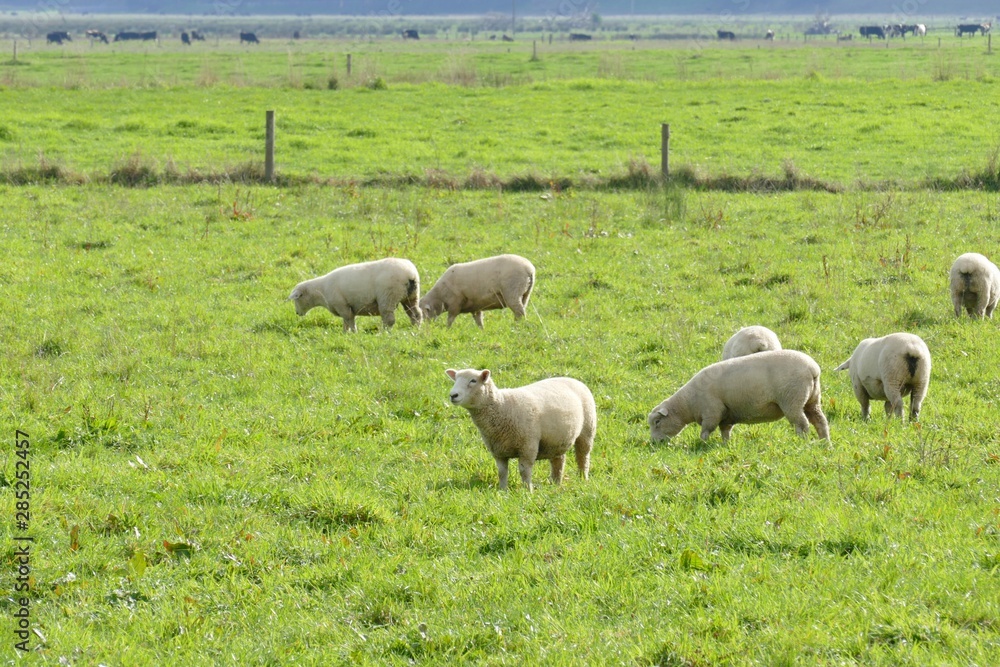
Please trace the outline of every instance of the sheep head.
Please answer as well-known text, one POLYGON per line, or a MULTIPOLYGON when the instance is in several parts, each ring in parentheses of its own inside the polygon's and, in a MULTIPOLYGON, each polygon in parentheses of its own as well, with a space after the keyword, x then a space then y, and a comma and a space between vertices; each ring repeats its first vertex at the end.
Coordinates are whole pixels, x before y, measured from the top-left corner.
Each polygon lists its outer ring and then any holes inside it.
POLYGON ((450 395, 450 401, 453 405, 457 405, 468 408, 475 408, 487 399, 492 385, 490 381, 491 372, 487 370, 468 369, 457 371, 449 368, 446 373, 454 382, 450 395))

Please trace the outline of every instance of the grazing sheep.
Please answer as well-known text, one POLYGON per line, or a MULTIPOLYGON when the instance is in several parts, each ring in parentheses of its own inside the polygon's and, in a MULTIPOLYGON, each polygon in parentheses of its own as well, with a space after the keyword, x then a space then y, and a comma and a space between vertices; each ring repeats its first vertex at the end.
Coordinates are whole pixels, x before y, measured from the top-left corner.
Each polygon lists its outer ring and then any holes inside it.
POLYGON ((658 441, 675 436, 689 423, 700 423, 702 440, 707 440, 714 429, 719 426, 723 440, 728 441, 733 424, 771 422, 785 417, 794 425, 798 436, 807 437, 810 423, 814 426, 820 438, 829 439, 828 423, 821 407, 820 368, 812 358, 801 352, 789 350, 761 352, 717 362, 701 370, 673 395, 654 408, 648 417, 652 441, 658 441))
POLYGON ((884 400, 886 415, 894 414, 902 419, 903 399, 909 393, 911 397, 909 418, 912 422, 918 419, 922 402, 928 389, 931 367, 931 358, 927 346, 918 336, 907 333, 895 333, 879 338, 869 338, 861 341, 850 358, 834 370, 849 370, 854 392, 861 406, 862 419, 868 420, 870 413, 869 400, 884 400))
POLYGON ((497 463, 500 490, 508 487, 508 461, 517 457, 521 480, 528 489, 532 489, 531 475, 534 462, 539 459, 550 459, 552 481, 557 484, 561 481, 566 452, 573 446, 578 469, 584 480, 588 478, 590 455, 596 430, 597 418, 594 398, 585 384, 572 378, 564 377, 549 378, 520 388, 498 389, 492 381, 490 370, 449 370, 445 372, 455 382, 450 394, 451 403, 466 408, 480 432, 486 447, 497 463))
POLYGON ((530 261, 517 255, 507 254, 451 265, 420 301, 420 308, 424 317, 434 319, 444 311, 448 312, 447 326, 451 327, 456 317, 463 313, 471 313, 477 325, 483 329, 482 311, 509 307, 517 320, 524 317, 535 279, 535 269, 530 261))
POLYGON ((776 334, 768 328, 761 326, 749 326, 741 329, 728 340, 724 346, 722 359, 725 360, 764 351, 782 350, 782 346, 776 334))
POLYGON ((950 270, 950 289, 956 317, 960 317, 963 305, 971 317, 991 317, 1000 297, 1000 269, 983 255, 976 253, 967 253, 957 257, 950 270))
POLYGON ((355 317, 359 315, 381 315, 384 327, 390 328, 395 324, 395 308, 402 302, 405 311, 414 325, 420 325, 422 318, 418 306, 420 294, 419 277, 416 267, 408 260, 397 258, 389 258, 380 260, 344 266, 334 270, 326 275, 299 283, 287 299, 294 301, 296 312, 301 317, 314 307, 322 306, 343 319, 344 331, 356 331, 355 317))

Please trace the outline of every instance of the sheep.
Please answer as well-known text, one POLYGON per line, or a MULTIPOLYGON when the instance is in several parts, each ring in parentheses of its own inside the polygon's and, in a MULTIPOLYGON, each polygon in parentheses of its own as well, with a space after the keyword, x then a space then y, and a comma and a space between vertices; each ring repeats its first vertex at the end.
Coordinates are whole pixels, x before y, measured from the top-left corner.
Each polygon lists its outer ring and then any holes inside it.
POLYGON ((761 326, 750 326, 742 328, 728 340, 724 346, 722 359, 725 360, 764 351, 782 350, 782 346, 776 334, 768 328, 761 326))
POLYGON ((849 359, 834 370, 849 370, 855 395, 861 406, 861 413, 864 420, 869 420, 871 399, 885 401, 885 412, 902 418, 904 397, 910 393, 910 421, 918 420, 922 402, 928 389, 931 367, 931 358, 927 346, 920 337, 907 333, 895 333, 879 338, 869 338, 861 341, 849 359))
POLYGON ((799 437, 807 437, 810 423, 814 426, 820 438, 829 440, 829 426, 821 408, 820 368, 812 358, 801 352, 790 350, 761 352, 714 363, 701 370, 674 394, 654 408, 648 416, 651 439, 655 442, 674 437, 689 423, 698 423, 701 427, 701 439, 706 442, 713 430, 719 426, 724 443, 728 441, 733 425, 739 423, 759 423, 779 420, 783 416, 793 424, 799 437))
POLYGON ((449 370, 445 373, 455 382, 449 396, 451 403, 467 409, 479 431, 486 447, 495 460, 499 476, 499 488, 504 491, 508 485, 508 463, 510 458, 518 458, 518 467, 523 484, 532 491, 531 473, 536 459, 549 459, 551 463, 551 479, 556 485, 561 482, 566 453, 573 445, 579 473, 585 481, 589 476, 590 455, 596 431, 597 417, 593 395, 584 383, 569 377, 550 378, 520 388, 500 389, 494 384, 489 370, 449 370))
POLYGON ((344 331, 357 331, 355 317, 359 315, 381 315, 383 325, 390 330, 395 322, 395 309, 401 302, 413 325, 419 326, 423 318, 418 306, 420 295, 419 277, 416 267, 409 260, 398 258, 387 258, 380 260, 349 265, 338 268, 323 276, 302 282, 295 286, 288 299, 293 301, 298 315, 303 316, 313 307, 324 306, 332 313, 343 318, 344 331))
POLYGON ((448 312, 447 326, 451 327, 457 315, 470 312, 479 328, 483 328, 482 311, 509 307, 516 320, 523 318, 535 281, 535 268, 530 261, 517 255, 507 254, 451 265, 420 301, 420 308, 424 317, 431 321, 444 311, 448 312))
POLYGON ((967 253, 957 257, 950 270, 950 289, 956 317, 960 317, 963 305, 971 317, 991 317, 1000 297, 1000 269, 983 255, 976 253, 967 253))

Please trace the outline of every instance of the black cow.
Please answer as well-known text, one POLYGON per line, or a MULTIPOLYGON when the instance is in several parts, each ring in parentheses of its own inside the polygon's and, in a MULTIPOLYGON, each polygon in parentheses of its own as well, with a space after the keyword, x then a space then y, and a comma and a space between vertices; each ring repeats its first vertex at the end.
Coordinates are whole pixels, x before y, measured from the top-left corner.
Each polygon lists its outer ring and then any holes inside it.
POLYGON ((47 43, 56 43, 60 45, 65 41, 72 41, 72 39, 68 32, 64 31, 54 31, 47 34, 47 43))
POLYGON ((157 38, 157 32, 155 31, 140 32, 130 31, 123 31, 116 34, 113 41, 130 41, 134 40, 151 41, 155 41, 157 38))
POLYGON ((719 40, 728 40, 732 41, 736 39, 735 33, 731 31, 717 30, 717 36, 719 40))
POLYGON ((768 29, 765 35, 765 40, 773 41, 775 38, 775 34, 773 30, 772 29, 768 29))
POLYGON ((872 37, 876 37, 880 39, 886 39, 887 31, 885 27, 881 26, 862 26, 860 29, 860 33, 862 37, 866 37, 870 40, 872 37))
POLYGON ((181 39, 182 43, 187 45, 191 45, 191 40, 189 35, 186 31, 182 31, 181 35, 181 39))
POLYGON ((420 40, 418 30, 414 29, 407 29, 402 31, 402 37, 405 39, 409 39, 420 40))
POLYGON ((962 37, 967 33, 974 35, 977 32, 983 35, 990 31, 991 24, 959 24, 956 29, 956 34, 958 37, 962 37))
POLYGON ((240 31, 240 44, 245 43, 243 42, 250 43, 259 44, 259 41, 255 33, 251 32, 246 32, 240 31))
POLYGON ((205 41, 205 37, 197 30, 191 30, 190 36, 193 41, 205 41))
POLYGON ((592 40, 592 36, 588 34, 576 33, 571 33, 569 36, 570 41, 587 41, 592 40))
POLYGON ((293 33, 292 37, 297 40, 301 38, 301 35, 299 30, 295 30, 293 33))
POLYGON ((108 39, 105 33, 102 32, 95 29, 88 29, 85 34, 89 38, 98 40, 106 44, 108 43, 108 39))
POLYGON ((502 41, 507 42, 512 42, 514 41, 513 37, 511 37, 505 34, 502 34, 501 39, 502 41))

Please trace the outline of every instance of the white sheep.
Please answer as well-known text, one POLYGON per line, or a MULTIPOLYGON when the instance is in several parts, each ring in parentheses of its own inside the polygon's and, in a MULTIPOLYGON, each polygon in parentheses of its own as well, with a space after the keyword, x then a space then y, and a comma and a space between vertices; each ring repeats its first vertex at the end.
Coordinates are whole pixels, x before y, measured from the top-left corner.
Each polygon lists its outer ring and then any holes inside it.
POLYGON ((450 394, 451 403, 466 408, 480 432, 486 447, 495 460, 499 475, 499 486, 502 491, 508 487, 508 461, 516 457, 521 478, 527 489, 532 490, 531 474, 534 462, 539 459, 549 459, 551 463, 551 480, 557 484, 561 482, 566 452, 573 446, 578 469, 583 479, 588 479, 591 450, 596 432, 597 418, 594 398, 585 384, 570 377, 549 378, 520 388, 500 389, 492 382, 490 370, 467 369, 458 371, 449 369, 445 372, 455 382, 450 394))
POLYGON ((756 325, 742 328, 731 337, 724 345, 722 359, 725 360, 764 351, 782 350, 782 346, 776 334, 768 328, 756 325))
POLYGON ((422 318, 418 305, 420 296, 419 276, 416 267, 409 260, 398 258, 388 258, 380 260, 349 265, 338 268, 323 276, 299 283, 287 299, 294 301, 297 315, 302 316, 315 307, 324 306, 332 313, 343 318, 344 331, 356 331, 355 317, 359 315, 380 315, 384 326, 389 329, 395 324, 395 308, 402 302, 405 311, 414 325, 420 325, 422 318))
POLYGON ((814 426, 820 438, 829 439, 828 423, 821 407, 820 368, 812 358, 801 352, 790 350, 761 352, 717 362, 701 370, 674 394, 653 409, 648 417, 652 441, 658 441, 675 436, 689 423, 701 424, 701 440, 707 440, 713 430, 719 426, 723 440, 728 441, 733 424, 771 422, 785 417, 794 425, 798 436, 807 437, 810 423, 814 426))
POLYGON ((420 301, 421 313, 428 319, 434 319, 444 311, 448 312, 447 326, 451 327, 458 314, 471 313, 477 325, 483 329, 482 311, 509 307, 517 320, 523 318, 535 281, 535 267, 526 258, 511 254, 506 254, 450 266, 420 301))
POLYGON ((960 317, 963 305, 970 316, 980 318, 984 316, 991 318, 1000 297, 1000 269, 983 255, 976 253, 967 253, 957 257, 950 270, 950 289, 956 317, 960 317))
POLYGON ((928 348, 922 339, 915 335, 907 333, 895 333, 879 338, 869 338, 861 341, 849 359, 834 370, 849 370, 855 395, 861 406, 862 419, 868 420, 870 413, 870 400, 884 400, 886 416, 893 414, 901 418, 903 413, 903 398, 910 393, 910 421, 917 420, 929 383, 931 368, 931 358, 928 348))

